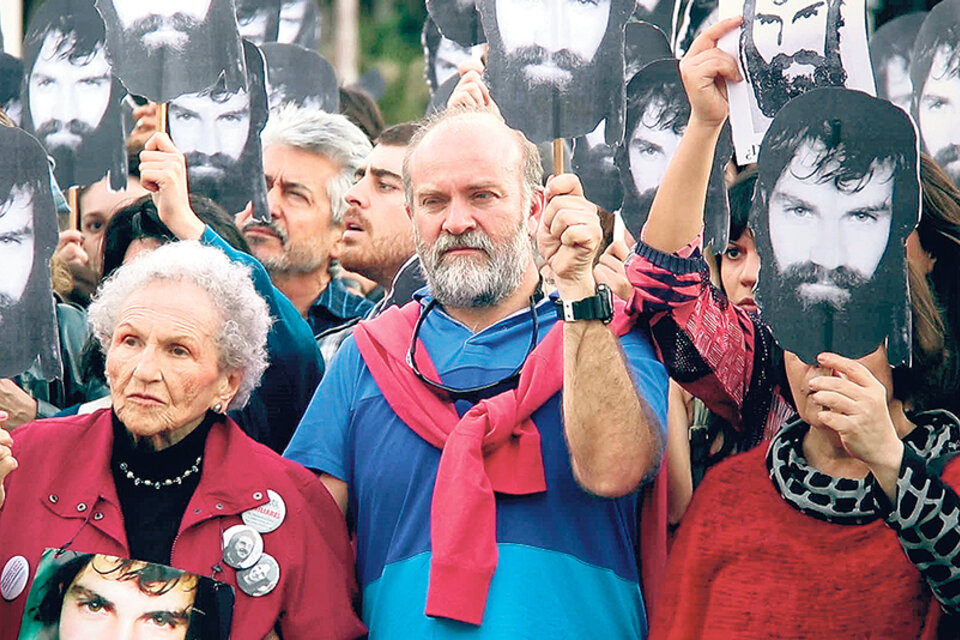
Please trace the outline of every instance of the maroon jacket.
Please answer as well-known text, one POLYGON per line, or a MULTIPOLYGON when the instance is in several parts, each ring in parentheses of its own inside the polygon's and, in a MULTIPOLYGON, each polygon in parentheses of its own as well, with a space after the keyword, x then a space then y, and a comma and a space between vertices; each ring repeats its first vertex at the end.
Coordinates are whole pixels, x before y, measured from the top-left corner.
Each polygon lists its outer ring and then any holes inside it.
MULTIPOLYGON (((312 473, 247 437, 233 421, 224 417, 224 422, 213 426, 206 441, 201 479, 184 515, 172 551, 172 566, 237 586, 235 571, 222 561, 222 531, 241 522, 240 513, 267 502, 267 488, 283 497, 288 511, 279 529, 263 535, 265 549, 280 565, 280 583, 271 593, 254 599, 237 588, 231 640, 262 640, 277 624, 284 640, 303 638, 356 638, 365 632, 350 603, 356 592, 352 552, 341 512, 325 488, 312 473)), ((70 544, 70 550, 129 557, 123 519, 110 467, 113 438, 110 409, 91 414, 38 421, 15 430, 13 451, 20 467, 6 478, 7 501, 0 510, 0 569, 16 554, 29 560, 31 583, 43 550, 70 544)), ((29 587, 11 602, 0 599, 0 640, 16 640, 29 587)))

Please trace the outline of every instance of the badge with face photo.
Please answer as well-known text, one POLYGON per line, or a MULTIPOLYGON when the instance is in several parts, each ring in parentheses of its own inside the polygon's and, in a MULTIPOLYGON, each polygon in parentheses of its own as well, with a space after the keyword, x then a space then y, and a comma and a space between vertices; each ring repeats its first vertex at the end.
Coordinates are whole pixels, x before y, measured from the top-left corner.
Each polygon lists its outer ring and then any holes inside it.
POLYGON ((273 490, 268 489, 267 494, 269 499, 267 503, 242 513, 241 517, 244 523, 260 533, 270 533, 279 528, 286 518, 286 506, 282 497, 273 490))
MULTIPOLYGON (((622 217, 627 228, 634 237, 638 237, 647 217, 661 180, 685 130, 690 116, 690 106, 680 77, 678 61, 670 59, 653 62, 638 73, 628 85, 625 136, 615 158, 623 188, 622 217)), ((729 126, 725 126, 717 146, 706 199, 704 245, 711 244, 716 250, 725 246, 727 242, 729 222, 729 205, 723 172, 733 153, 729 126)))
POLYGON ((916 37, 910 67, 911 81, 914 93, 913 114, 920 133, 922 147, 950 177, 954 184, 960 184, 960 0, 945 0, 933 8, 924 20, 916 37))
POLYGON ((464 47, 468 47, 484 43, 486 38, 478 9, 478 0, 426 0, 426 6, 428 14, 445 37, 464 47))
POLYGON ((42 555, 26 602, 18 640, 76 640, 130 638, 227 640, 232 622, 235 595, 232 587, 209 578, 162 565, 105 555, 47 549, 42 555))
POLYGON ((56 209, 51 192, 49 166, 46 153, 36 139, 20 129, 0 127, 0 265, 4 266, 0 272, 0 377, 10 377, 22 373, 32 366, 37 365, 36 377, 51 380, 62 376, 56 316, 51 283, 50 262, 57 244, 58 236, 56 209))
POLYGON ((761 263, 757 296, 764 322, 770 325, 780 346, 798 355, 805 363, 814 363, 817 354, 828 350, 855 359, 872 352, 886 340, 902 340, 901 332, 910 325, 908 313, 905 240, 919 220, 920 195, 917 140, 913 124, 906 113, 889 102, 849 90, 831 88, 812 91, 788 103, 775 118, 762 143, 750 221, 761 263))
POLYGON ((869 48, 878 97, 887 99, 910 114, 913 100, 913 88, 909 71, 915 39, 927 12, 919 12, 900 16, 886 23, 873 33, 869 41, 869 48))
POLYGON ((226 564, 238 570, 247 569, 255 565, 262 555, 264 546, 262 538, 256 530, 247 525, 234 525, 226 530, 223 535, 223 544, 224 548, 223 559, 226 564))
POLYGON ((280 14, 277 42, 285 44, 295 44, 313 51, 318 51, 320 47, 321 29, 320 14, 317 0, 282 0, 280 14))
POLYGON ((281 5, 280 0, 234 0, 238 29, 240 37, 260 46, 267 42, 276 42, 278 35, 281 5))
POLYGON ((260 134, 268 117, 268 110, 263 57, 256 45, 244 40, 247 74, 246 89, 228 90, 220 83, 210 89, 177 97, 169 103, 168 125, 173 142, 186 156, 190 189, 212 199, 232 214, 239 213, 252 201, 256 220, 270 220, 263 173, 260 134))
POLYGON ((280 577, 280 568, 276 560, 268 554, 263 553, 257 563, 252 567, 237 573, 237 581, 241 590, 249 596, 258 597, 268 594, 276 588, 280 577))
POLYGON ((267 66, 267 80, 270 111, 274 113, 286 104, 322 110, 328 113, 339 113, 339 86, 335 71, 332 65, 318 53, 293 44, 268 43, 261 47, 267 66))
POLYGON ((421 43, 423 48, 425 61, 424 73, 431 95, 435 94, 438 88, 450 78, 455 77, 459 78, 458 66, 471 59, 480 61, 484 45, 464 46, 443 36, 432 19, 428 17, 424 24, 421 36, 421 43))
POLYGON ((720 0, 720 19, 737 15, 743 15, 743 26, 721 39, 719 46, 738 59, 744 81, 728 84, 730 115, 737 160, 740 165, 755 162, 762 138, 773 117, 790 100, 812 89, 833 86, 859 90, 874 96, 875 91, 868 50, 864 0, 720 0))
POLYGON ((199 92, 219 83, 229 92, 244 88, 244 64, 232 0, 165 0, 161 2, 149 2, 142 0, 96 0, 97 9, 102 15, 106 29, 106 49, 115 74, 130 93, 157 102, 167 102, 180 95, 199 92))
POLYGON ((576 138, 595 130, 601 120, 605 120, 605 142, 615 144, 621 140, 624 96, 624 27, 635 6, 635 0, 599 0, 595 2, 576 0, 478 0, 477 4, 489 45, 485 79, 507 125, 522 131, 534 144, 561 138, 576 138))
POLYGON ((22 124, 25 130, 35 135, 55 162, 55 175, 60 188, 89 186, 109 174, 111 186, 118 190, 126 186, 127 164, 120 104, 125 94, 124 89, 114 77, 106 54, 104 24, 94 5, 94 0, 47 0, 33 16, 24 43, 25 57, 24 62, 25 80, 22 86, 23 117, 22 124))

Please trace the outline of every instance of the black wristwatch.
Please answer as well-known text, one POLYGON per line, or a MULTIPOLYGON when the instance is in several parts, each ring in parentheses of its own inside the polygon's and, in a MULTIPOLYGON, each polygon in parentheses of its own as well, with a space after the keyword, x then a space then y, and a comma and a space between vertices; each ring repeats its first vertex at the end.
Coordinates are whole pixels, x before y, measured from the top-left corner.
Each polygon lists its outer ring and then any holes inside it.
POLYGON ((611 289, 604 284, 598 284, 595 296, 572 302, 554 298, 554 302, 559 319, 568 322, 580 320, 600 320, 605 324, 610 322, 613 317, 613 301, 611 289))

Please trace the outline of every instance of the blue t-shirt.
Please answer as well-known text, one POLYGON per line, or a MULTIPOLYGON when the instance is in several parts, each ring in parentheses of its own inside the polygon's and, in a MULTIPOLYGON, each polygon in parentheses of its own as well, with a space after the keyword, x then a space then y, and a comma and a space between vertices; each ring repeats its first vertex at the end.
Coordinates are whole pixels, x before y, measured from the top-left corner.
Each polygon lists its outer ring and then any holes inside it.
MULTIPOLYGON (((357 533, 357 571, 363 597, 362 616, 374 638, 643 638, 647 631, 636 556, 638 497, 636 493, 617 499, 598 498, 587 493, 574 480, 560 417, 561 398, 559 392, 531 416, 540 431, 548 491, 530 496, 497 495, 497 534, 499 557, 481 626, 424 616, 430 561, 430 507, 440 452, 400 421, 387 404, 351 337, 344 343, 315 394, 285 454, 309 468, 327 473, 348 483, 350 520, 357 533)), ((525 359, 533 329, 533 315, 525 309, 475 334, 436 306, 428 315, 419 334, 443 382, 461 388, 491 383, 511 374, 525 359)), ((620 339, 636 385, 666 431, 667 373, 640 332, 634 330, 620 339)), ((546 299, 537 304, 540 340, 557 320, 552 303, 546 299)), ((470 406, 461 400, 456 406, 461 416, 470 406)))

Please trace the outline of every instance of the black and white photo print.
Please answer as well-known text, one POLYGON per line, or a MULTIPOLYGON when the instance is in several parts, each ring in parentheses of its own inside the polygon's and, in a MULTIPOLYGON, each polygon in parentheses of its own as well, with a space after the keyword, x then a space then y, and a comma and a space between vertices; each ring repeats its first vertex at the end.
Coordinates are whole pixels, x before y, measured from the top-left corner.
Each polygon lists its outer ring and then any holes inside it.
POLYGON ((0 127, 0 263, 4 266, 0 272, 0 377, 10 377, 21 373, 38 363, 37 376, 49 380, 61 377, 59 342, 51 282, 50 262, 58 241, 57 216, 52 194, 47 155, 36 139, 19 128, 0 127))
POLYGON ((267 81, 270 111, 275 112, 285 104, 294 104, 298 106, 317 109, 330 113, 339 113, 339 86, 335 71, 332 65, 318 53, 293 44, 267 43, 261 47, 267 66, 267 81))
POLYGON ((771 120, 788 101, 811 89, 832 86, 842 86, 875 95, 875 90, 867 43, 865 12, 865 0, 720 0, 720 18, 743 15, 743 26, 721 39, 721 46, 739 60, 744 81, 728 84, 732 127, 738 164, 755 162, 760 143, 771 120))
POLYGON ((477 4, 479 0, 426 0, 426 7, 429 15, 437 25, 441 33, 447 38, 463 46, 472 46, 484 43, 486 39, 477 4))
POLYGON ((428 17, 425 21, 421 34, 421 42, 424 53, 424 75, 432 96, 442 84, 452 77, 458 77, 458 71, 460 64, 472 59, 480 61, 484 45, 464 46, 443 36, 432 19, 428 17))
POLYGON ((269 220, 269 211, 266 200, 266 187, 263 174, 260 135, 269 114, 262 52, 253 43, 243 41, 247 72, 246 89, 228 91, 220 84, 200 92, 182 95, 170 101, 168 120, 171 137, 174 143, 186 157, 190 190, 211 198, 232 214, 239 213, 252 201, 256 220, 269 220))
POLYGON ((675 0, 637 0, 636 7, 631 20, 630 24, 641 22, 655 26, 665 34, 672 34, 674 30, 674 16, 676 12, 676 4, 675 0))
POLYGON ((757 292, 758 303, 780 346, 812 364, 818 354, 827 350, 855 359, 872 352, 887 340, 900 342, 905 338, 894 332, 910 328, 908 313, 905 240, 919 220, 920 200, 917 138, 909 115, 889 102, 858 92, 835 87, 811 91, 785 105, 769 127, 760 150, 757 181, 750 218, 762 267, 757 292))
MULTIPOLYGON (((623 190, 622 218, 626 227, 634 237, 639 237, 640 231, 647 218, 661 180, 687 126, 690 115, 690 106, 681 79, 677 59, 668 59, 654 62, 646 66, 632 79, 627 88, 626 126, 624 139, 617 152, 615 161, 618 168, 623 190)), ((729 126, 725 126, 717 146, 707 192, 704 237, 704 245, 712 243, 714 248, 726 246, 729 223, 729 205, 724 178, 724 171, 733 153, 729 126)))
POLYGON ((239 36, 258 45, 262 45, 267 42, 275 42, 278 37, 281 4, 280 0, 234 0, 239 36))
POLYGON ((869 41, 869 48, 878 97, 888 100, 910 113, 913 99, 913 88, 909 71, 915 39, 926 14, 924 11, 900 16, 886 23, 873 33, 869 41))
POLYGON ((6 53, 0 53, 0 106, 16 125, 22 126, 23 103, 21 97, 21 91, 24 73, 22 60, 6 53))
POLYGON ((622 113, 624 97, 624 27, 635 6, 635 0, 477 0, 489 46, 486 78, 492 95, 508 125, 522 131, 531 141, 538 143, 559 138, 574 138, 591 132, 604 119, 606 143, 618 143, 622 134, 622 113))
POLYGON ((960 184, 960 0, 946 0, 933 8, 923 22, 915 42, 910 68, 910 74, 914 93, 913 114, 920 132, 922 147, 950 177, 954 184, 960 184))
POLYGON ((113 75, 106 55, 104 26, 92 0, 48 0, 34 14, 24 43, 26 76, 22 86, 22 101, 25 107, 22 118, 22 127, 38 139, 55 162, 55 175, 61 188, 89 186, 109 174, 111 187, 119 190, 126 185, 127 164, 120 104, 126 92, 113 75))
POLYGON ((664 31, 655 25, 645 22, 630 21, 625 28, 625 79, 627 84, 637 72, 648 64, 656 60, 674 58, 669 41, 664 31))
POLYGON ((180 95, 199 92, 219 83, 229 92, 243 88, 244 70, 233 0, 164 0, 160 2, 148 2, 144 0, 95 0, 106 27, 106 49, 115 74, 130 93, 157 102, 167 102, 180 95))
POLYGON ((316 0, 282 0, 277 38, 277 42, 284 44, 296 44, 312 51, 318 51, 320 47, 321 29, 320 11, 316 0))
POLYGON ((623 197, 619 171, 615 163, 617 145, 608 145, 605 141, 605 122, 601 122, 595 130, 574 140, 570 162, 572 170, 580 179, 586 198, 609 212, 620 210, 623 197))

